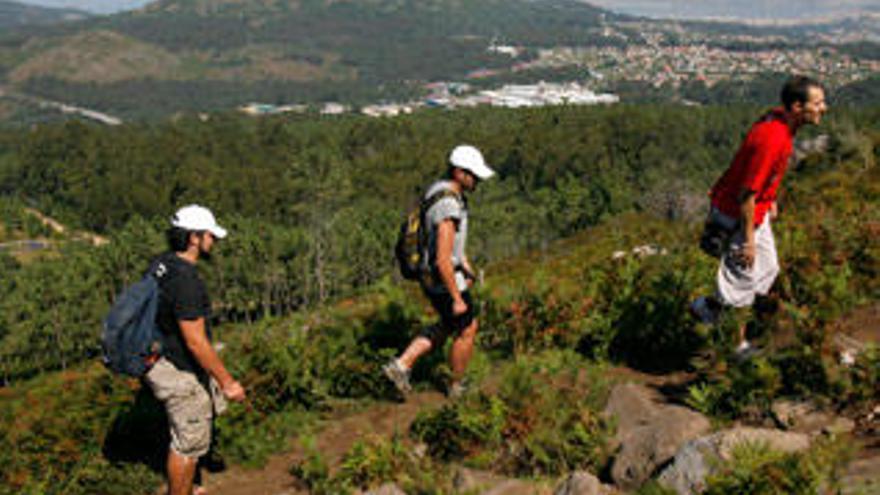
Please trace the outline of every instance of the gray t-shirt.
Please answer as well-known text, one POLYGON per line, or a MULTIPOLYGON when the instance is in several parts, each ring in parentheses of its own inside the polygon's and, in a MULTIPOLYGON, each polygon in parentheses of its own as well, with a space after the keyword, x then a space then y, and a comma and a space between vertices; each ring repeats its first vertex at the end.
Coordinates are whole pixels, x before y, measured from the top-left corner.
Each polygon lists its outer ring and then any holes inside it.
MULTIPOLYGON (((448 196, 441 199, 428 209, 425 214, 426 224, 429 228, 428 233, 428 254, 432 270, 435 265, 438 227, 443 220, 451 219, 455 221, 457 227, 453 245, 452 260, 455 271, 455 281, 460 292, 469 289, 462 267, 465 256, 465 246, 467 238, 468 222, 468 213, 465 204, 454 197, 448 196)), ((425 200, 445 189, 451 189, 451 181, 443 180, 435 183, 429 187, 424 197, 425 200)), ((441 293, 447 292, 446 287, 439 280, 435 286, 426 287, 430 292, 441 293)))

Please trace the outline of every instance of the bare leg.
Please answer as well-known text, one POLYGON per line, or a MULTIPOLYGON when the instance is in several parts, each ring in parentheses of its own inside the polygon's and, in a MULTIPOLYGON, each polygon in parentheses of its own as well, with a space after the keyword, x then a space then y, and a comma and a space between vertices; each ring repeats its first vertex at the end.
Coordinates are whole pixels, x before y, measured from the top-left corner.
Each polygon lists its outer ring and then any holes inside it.
POLYGON ((167 459, 167 469, 169 489, 169 495, 192 495, 193 489, 193 481, 198 459, 184 456, 170 449, 167 459))
POLYGON ((430 351, 432 347, 432 343, 428 338, 421 336, 414 338, 413 340, 398 360, 399 365, 405 369, 410 370, 418 359, 423 355, 430 351))
POLYGON ((746 325, 745 323, 740 326, 738 331, 739 343, 742 343, 747 341, 747 323, 746 325))
POLYGON ((478 322, 475 318, 470 325, 462 331, 460 335, 453 341, 452 347, 450 353, 450 364, 453 376, 453 382, 458 382, 463 378, 472 355, 475 341, 475 337, 478 327, 478 322))

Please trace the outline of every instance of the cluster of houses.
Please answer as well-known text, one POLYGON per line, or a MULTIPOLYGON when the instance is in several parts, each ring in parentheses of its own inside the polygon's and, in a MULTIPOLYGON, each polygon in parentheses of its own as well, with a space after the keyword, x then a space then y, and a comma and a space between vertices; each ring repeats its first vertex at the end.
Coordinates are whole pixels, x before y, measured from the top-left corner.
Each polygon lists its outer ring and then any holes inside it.
MULTIPOLYGON (((423 100, 403 103, 389 103, 368 105, 360 108, 360 113, 374 117, 385 117, 411 113, 416 109, 425 107, 444 108, 472 107, 482 105, 513 108, 546 106, 551 105, 582 105, 613 104, 619 102, 619 96, 605 93, 598 94, 576 82, 564 83, 542 83, 526 85, 506 85, 497 89, 473 91, 470 84, 455 82, 434 82, 424 86, 429 94, 423 100)), ((291 112, 302 113, 310 108, 305 105, 275 105, 260 103, 252 103, 239 108, 243 112, 253 116, 278 114, 291 112)), ((353 107, 329 101, 317 109, 322 115, 336 115, 351 112, 353 107)))

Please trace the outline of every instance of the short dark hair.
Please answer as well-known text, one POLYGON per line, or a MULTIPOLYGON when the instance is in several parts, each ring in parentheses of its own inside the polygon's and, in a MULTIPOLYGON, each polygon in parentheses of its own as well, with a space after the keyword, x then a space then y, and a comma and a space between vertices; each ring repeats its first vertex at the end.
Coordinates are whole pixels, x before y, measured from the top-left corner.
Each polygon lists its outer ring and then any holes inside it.
POLYGON ((781 92, 781 100, 786 110, 790 110, 794 103, 807 103, 809 88, 815 87, 823 90, 823 86, 817 81, 809 77, 800 75, 796 75, 788 79, 784 85, 781 92))
POLYGON ((166 231, 166 236, 170 250, 176 252, 182 252, 187 250, 189 246, 189 239, 191 234, 196 232, 179 227, 173 226, 166 231))

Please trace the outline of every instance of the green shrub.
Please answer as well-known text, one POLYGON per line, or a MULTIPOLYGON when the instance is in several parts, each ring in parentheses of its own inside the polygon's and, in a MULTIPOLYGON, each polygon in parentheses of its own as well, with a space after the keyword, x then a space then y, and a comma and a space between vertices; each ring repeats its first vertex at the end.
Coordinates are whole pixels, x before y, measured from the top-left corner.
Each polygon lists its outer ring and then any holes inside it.
POLYGON ((868 347, 857 356, 854 364, 839 370, 838 377, 833 386, 837 392, 836 397, 841 405, 856 409, 863 409, 870 408, 880 400, 880 349, 875 344, 868 347))
POLYGON ((675 490, 665 487, 654 480, 650 480, 639 488, 633 495, 677 495, 677 492, 675 490))
POLYGON ((737 418, 746 411, 763 416, 769 414, 771 403, 778 394, 782 386, 779 371, 766 357, 758 356, 751 359, 729 363, 730 367, 710 379, 706 379, 689 387, 687 400, 688 404, 703 413, 715 417, 726 419, 737 418))
POLYGON ((264 465, 270 455, 280 451, 289 446, 291 438, 309 429, 314 421, 313 415, 289 406, 284 409, 267 413, 255 409, 235 406, 229 409, 228 413, 217 419, 216 440, 218 449, 226 459, 235 463, 251 467, 258 467, 264 465))
POLYGON ((591 366, 572 352, 551 351, 535 356, 523 356, 504 368, 499 384, 486 383, 475 393, 433 412, 420 415, 411 427, 411 434, 427 444, 430 455, 443 460, 462 459, 471 464, 517 475, 560 474, 577 468, 596 469, 603 465, 607 455, 606 442, 612 428, 598 412, 604 402, 607 386, 599 377, 599 369, 591 366))
POLYGON ((717 471, 708 477, 705 491, 705 495, 730 495, 744 493, 759 495, 813 495, 824 490, 830 492, 837 482, 840 470, 851 458, 852 449, 843 443, 830 441, 820 441, 806 453, 785 453, 773 450, 764 444, 743 443, 733 448, 731 461, 716 464, 717 471))
POLYGON ((310 435, 306 435, 299 440, 303 447, 305 454, 305 458, 291 466, 290 473, 304 483, 312 494, 317 495, 327 494, 331 493, 335 490, 340 493, 343 493, 335 487, 331 486, 329 467, 326 461, 317 447, 314 436, 310 435))
MULTIPOLYGON (((703 275, 694 268, 694 264, 683 256, 667 256, 663 259, 645 262, 632 281, 632 289, 629 295, 618 299, 619 315, 615 325, 616 332, 611 344, 612 357, 624 361, 634 368, 655 371, 680 369, 687 366, 691 358, 704 343, 700 335, 695 332, 687 311, 696 277, 703 275)), ((696 252, 688 251, 689 254, 699 256, 696 252)))
MULTIPOLYGON (((0 399, 0 429, 5 432, 0 441, 0 493, 66 494, 119 493, 147 494, 155 490, 160 477, 141 460, 133 463, 107 460, 116 456, 108 444, 110 435, 119 419, 138 406, 134 400, 137 387, 133 382, 112 377, 100 366, 96 364, 90 367, 32 380, 13 389, 3 389, 0 399)), ((150 445, 141 445, 145 455, 150 445)))
POLYGON ((357 441, 343 457, 339 465, 332 474, 326 463, 315 447, 313 440, 305 440, 306 458, 292 467, 291 472, 308 486, 310 493, 317 495, 340 495, 377 487, 388 482, 394 482, 408 493, 429 495, 447 493, 451 490, 448 477, 443 469, 433 464, 429 458, 419 457, 410 446, 397 434, 388 439, 372 436, 357 441))
POLYGON ((481 323, 480 342, 483 347, 500 353, 506 356, 515 356, 550 348, 575 348, 580 338, 578 326, 589 310, 590 301, 573 291, 562 291, 544 275, 539 273, 532 283, 509 290, 502 294, 494 294, 490 291, 482 291, 479 298, 484 307, 481 313, 481 323))

